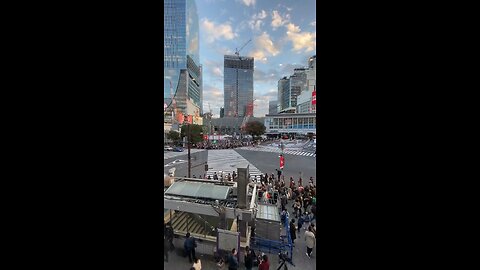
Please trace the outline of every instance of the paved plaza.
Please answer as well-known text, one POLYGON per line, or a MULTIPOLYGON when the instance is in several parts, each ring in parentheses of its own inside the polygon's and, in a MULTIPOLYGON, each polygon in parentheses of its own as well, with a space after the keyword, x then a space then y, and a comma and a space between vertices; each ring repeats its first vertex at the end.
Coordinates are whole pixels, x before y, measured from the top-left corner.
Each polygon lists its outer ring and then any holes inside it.
MULTIPOLYGON (((269 151, 256 151, 243 148, 237 149, 213 150, 208 150, 208 158, 209 170, 206 175, 213 175, 214 172, 233 172, 238 166, 242 165, 249 164, 250 172, 252 176, 268 173, 275 173, 275 168, 278 168, 279 160, 277 152, 269 151)), ((300 174, 304 180, 306 184, 310 176, 314 176, 314 182, 317 182, 316 176, 315 159, 311 156, 298 156, 287 158, 284 173, 286 181, 291 175, 297 183, 300 174)), ((288 269, 297 269, 312 270, 316 268, 316 253, 317 245, 313 250, 311 259, 306 256, 306 246, 304 236, 305 230, 310 224, 306 223, 298 234, 293 251, 293 262, 295 266, 288 264, 288 269)), ((192 265, 183 254, 183 243, 181 239, 176 239, 176 250, 169 254, 169 262, 164 262, 165 269, 189 269, 192 265)), ((218 269, 213 257, 213 250, 205 250, 201 249, 199 244, 199 249, 197 249, 197 256, 202 262, 202 269, 218 269)), ((275 270, 279 265, 278 254, 266 254, 269 258, 271 270, 275 270)), ((293 211, 293 202, 291 199, 287 205, 287 209, 290 214, 289 219, 294 218, 293 211)), ((183 160, 187 156, 177 155, 176 159, 183 160)), ((245 269, 243 263, 240 263, 239 269, 245 269)), ((252 269, 258 269, 257 266, 252 269)), ((316 223, 315 219, 312 223, 316 223)))
MULTIPOLYGON (((277 147, 265 146, 258 146, 254 147, 248 146, 250 147, 241 147, 237 149, 252 151, 268 152, 277 153, 279 154, 282 153, 281 149, 277 147)), ((304 156, 311 157, 316 157, 316 156, 315 152, 312 152, 306 151, 302 149, 290 149, 286 148, 288 149, 284 149, 283 154, 292 155, 304 156)))

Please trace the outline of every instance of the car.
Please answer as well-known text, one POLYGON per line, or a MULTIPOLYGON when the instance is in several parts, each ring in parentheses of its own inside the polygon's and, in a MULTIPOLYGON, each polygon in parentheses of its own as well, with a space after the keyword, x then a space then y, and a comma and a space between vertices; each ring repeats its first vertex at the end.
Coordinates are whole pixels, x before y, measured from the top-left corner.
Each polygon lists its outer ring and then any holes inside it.
POLYGON ((172 150, 175 152, 182 152, 185 150, 181 147, 176 147, 172 150))
POLYGON ((169 146, 164 146, 164 151, 172 151, 175 149, 173 147, 169 146))

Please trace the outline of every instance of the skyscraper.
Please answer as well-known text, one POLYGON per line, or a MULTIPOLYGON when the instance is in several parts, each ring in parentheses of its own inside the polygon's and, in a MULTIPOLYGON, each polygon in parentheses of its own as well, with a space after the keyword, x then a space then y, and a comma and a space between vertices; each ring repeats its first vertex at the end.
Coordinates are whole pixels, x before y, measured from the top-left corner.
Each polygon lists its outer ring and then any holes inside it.
POLYGON ((269 101, 269 114, 277 114, 278 110, 278 101, 274 100, 275 101, 269 101))
POLYGON ((224 55, 224 101, 225 117, 243 117, 247 114, 253 115, 253 83, 254 61, 254 57, 247 57, 236 55, 224 55))
POLYGON ((279 113, 293 112, 292 113, 296 111, 297 103, 297 97, 304 91, 308 90, 307 79, 307 68, 294 68, 294 74, 288 78, 284 77, 278 81, 278 91, 279 113))
POLYGON ((278 108, 279 106, 278 112, 280 112, 290 107, 290 82, 289 78, 285 77, 282 77, 278 82, 278 108))
POLYGON ((164 0, 164 100, 167 105, 171 103, 171 96, 175 97, 177 111, 186 114, 193 115, 202 113, 202 71, 199 59, 199 24, 197 10, 194 0, 164 0))
POLYGON ((297 97, 297 113, 307 113, 316 111, 316 106, 312 104, 312 92, 314 91, 316 84, 316 56, 311 56, 308 61, 308 68, 306 71, 306 82, 307 86, 305 90, 297 97))

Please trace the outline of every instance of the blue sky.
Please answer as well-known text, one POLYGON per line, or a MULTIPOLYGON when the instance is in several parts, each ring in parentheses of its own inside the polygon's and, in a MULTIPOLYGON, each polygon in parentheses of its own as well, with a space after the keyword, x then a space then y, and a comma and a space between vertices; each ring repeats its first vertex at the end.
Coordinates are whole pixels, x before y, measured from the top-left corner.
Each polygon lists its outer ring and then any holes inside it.
POLYGON ((281 77, 293 74, 293 68, 306 66, 308 58, 316 54, 316 0, 195 0, 198 10, 200 34, 200 61, 203 66, 204 112, 209 111, 209 103, 215 118, 219 116, 219 110, 223 105, 223 54, 234 54, 236 48, 240 48, 249 38, 253 40, 239 53, 242 55, 255 57, 254 90, 255 107, 254 112, 255 116, 264 116, 268 111, 268 100, 277 100, 277 82, 281 77))

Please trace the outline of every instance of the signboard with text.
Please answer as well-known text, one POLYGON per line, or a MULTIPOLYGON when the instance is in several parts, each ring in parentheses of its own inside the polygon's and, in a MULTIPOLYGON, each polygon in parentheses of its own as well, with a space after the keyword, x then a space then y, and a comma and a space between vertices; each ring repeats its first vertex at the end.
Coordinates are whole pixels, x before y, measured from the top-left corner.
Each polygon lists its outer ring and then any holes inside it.
POLYGON ((312 93, 312 105, 316 105, 316 90, 315 87, 312 93))

